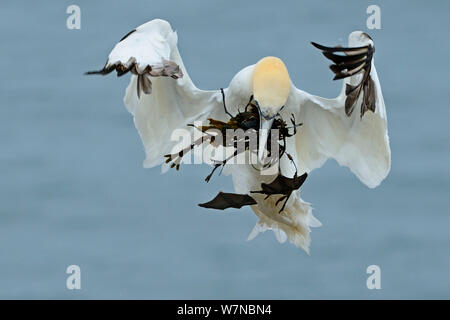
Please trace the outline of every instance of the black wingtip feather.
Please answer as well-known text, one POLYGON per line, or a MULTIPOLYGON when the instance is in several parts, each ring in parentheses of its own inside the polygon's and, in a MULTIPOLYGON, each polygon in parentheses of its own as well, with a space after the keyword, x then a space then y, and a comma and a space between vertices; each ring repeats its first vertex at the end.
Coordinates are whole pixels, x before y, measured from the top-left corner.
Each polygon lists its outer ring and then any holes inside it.
POLYGON ((106 64, 105 67, 104 67, 100 70, 88 71, 83 74, 85 75, 108 75, 110 73, 115 69, 113 68, 106 68, 106 64))
POLYGON ((83 74, 85 75, 100 75, 104 74, 103 71, 104 70, 99 70, 95 71, 88 71, 83 74))
POLYGON ((363 93, 363 100, 361 104, 361 118, 367 110, 374 111, 376 106, 375 100, 376 90, 375 90, 373 81, 370 76, 371 66, 373 56, 375 49, 373 45, 369 44, 365 46, 348 48, 340 47, 328 47, 312 42, 311 43, 313 46, 322 51, 323 55, 334 63, 330 68, 335 75, 333 80, 338 80, 353 76, 360 73, 364 74, 359 84, 352 86, 347 83, 346 91, 345 111, 348 117, 352 114, 356 103, 362 91, 363 93))
POLYGON ((323 51, 332 52, 349 52, 362 50, 367 48, 367 46, 353 47, 341 47, 343 46, 330 47, 324 46, 314 42, 311 42, 312 45, 318 49, 323 51))
POLYGON ((124 40, 129 37, 129 36, 135 32, 136 32, 136 29, 135 29, 131 31, 121 38, 119 42, 120 42, 124 40))

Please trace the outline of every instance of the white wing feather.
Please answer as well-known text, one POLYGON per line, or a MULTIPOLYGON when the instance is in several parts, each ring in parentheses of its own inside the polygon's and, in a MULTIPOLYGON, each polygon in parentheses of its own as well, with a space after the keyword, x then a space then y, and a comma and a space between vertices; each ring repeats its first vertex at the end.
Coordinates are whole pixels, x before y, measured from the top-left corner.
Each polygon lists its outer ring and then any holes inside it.
POLYGON ((186 125, 198 120, 203 120, 214 111, 222 110, 220 93, 216 91, 204 91, 197 88, 191 80, 184 66, 177 47, 177 37, 169 23, 163 20, 156 19, 149 22, 136 29, 137 32, 133 33, 115 47, 110 56, 110 61, 127 61, 133 57, 142 71, 148 65, 157 66, 168 60, 177 64, 181 69, 183 76, 177 80, 167 77, 152 77, 152 94, 142 94, 138 98, 137 91, 137 76, 133 74, 124 98, 124 102, 129 112, 133 114, 135 124, 144 145, 146 156, 143 167, 151 167, 161 164, 164 159, 163 155, 171 152, 176 143, 170 138, 175 129, 191 130, 186 125))
MULTIPOLYGON (((380 84, 373 61, 372 60, 371 76, 375 84, 376 94, 376 109, 375 113, 367 111, 361 119, 359 113, 354 111, 349 118, 345 112, 345 83, 356 84, 362 79, 360 74, 345 79, 341 94, 336 99, 327 99, 311 95, 294 87, 291 99, 289 110, 293 110, 299 120, 303 124, 296 136, 297 155, 300 167, 307 172, 319 167, 329 158, 333 158, 341 165, 346 166, 365 184, 371 188, 377 187, 387 175, 390 169, 391 155, 388 136, 386 111, 380 84)), ((349 38, 349 48, 368 44, 355 38, 353 32, 349 38)), ((362 98, 362 93, 356 103, 355 110, 359 110, 362 98)))

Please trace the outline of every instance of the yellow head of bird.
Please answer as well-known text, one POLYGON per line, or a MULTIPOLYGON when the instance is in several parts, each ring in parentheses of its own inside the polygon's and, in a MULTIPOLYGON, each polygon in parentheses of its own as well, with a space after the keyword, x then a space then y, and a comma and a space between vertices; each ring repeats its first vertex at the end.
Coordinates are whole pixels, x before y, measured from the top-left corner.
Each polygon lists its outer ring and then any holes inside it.
POLYGON ((265 148, 269 134, 271 128, 275 117, 285 104, 288 98, 290 90, 290 78, 286 66, 279 58, 273 57, 265 57, 257 63, 254 70, 252 83, 253 89, 253 97, 258 107, 260 115, 259 146, 258 144, 258 158, 262 163, 265 153, 265 148))
POLYGON ((259 107, 262 116, 268 119, 273 118, 285 104, 288 98, 290 90, 290 78, 286 67, 281 59, 274 57, 265 57, 257 63, 254 70, 252 83, 253 89, 253 96, 259 107))

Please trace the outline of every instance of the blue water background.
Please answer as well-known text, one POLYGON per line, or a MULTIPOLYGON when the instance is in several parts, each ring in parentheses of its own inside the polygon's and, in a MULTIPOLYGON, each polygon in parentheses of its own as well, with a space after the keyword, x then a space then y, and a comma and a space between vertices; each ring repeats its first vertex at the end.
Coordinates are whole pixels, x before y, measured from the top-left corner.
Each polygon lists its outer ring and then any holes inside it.
POLYGON ((0 5, 0 26, 2 33, 0 60, 0 298, 266 298, 304 299, 317 298, 450 298, 450 113, 448 24, 450 7, 449 1, 376 1, 381 8, 382 30, 367 30, 366 23, 368 1, 97 1, 75 1, 81 7, 82 21, 81 30, 67 30, 65 10, 73 1, 2 1, 0 5), (249 242, 244 241, 257 220, 250 209, 213 212, 199 208, 196 204, 209 199, 219 190, 233 190, 228 177, 215 178, 209 185, 202 181, 210 169, 206 166, 189 166, 162 176, 159 169, 142 169, 144 153, 131 117, 123 106, 122 99, 129 77, 85 77, 82 72, 102 66, 110 49, 126 33, 142 23, 157 17, 167 19, 178 32, 180 50, 191 77, 200 88, 215 89, 226 86, 237 71, 267 55, 276 55, 284 60, 297 87, 317 95, 333 98, 340 90, 340 82, 332 82, 328 62, 308 41, 326 44, 344 44, 350 31, 361 30, 371 33, 376 45, 376 64, 387 106, 392 153, 392 172, 379 188, 371 190, 362 185, 348 170, 331 161, 311 174, 303 189, 302 197, 313 204, 315 215, 324 225, 312 232, 311 256, 290 244, 279 245, 270 231, 249 242), (66 290, 66 266, 78 264, 82 271, 82 290, 66 290), (368 290, 366 286, 366 267, 373 264, 380 265, 382 272, 382 290, 368 290))

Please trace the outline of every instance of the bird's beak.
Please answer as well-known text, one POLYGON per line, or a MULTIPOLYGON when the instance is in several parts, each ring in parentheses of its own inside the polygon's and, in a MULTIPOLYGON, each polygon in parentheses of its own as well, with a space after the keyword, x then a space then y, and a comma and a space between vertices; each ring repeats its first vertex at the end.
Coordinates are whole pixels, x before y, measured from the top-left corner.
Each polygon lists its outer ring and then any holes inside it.
POLYGON ((264 156, 264 151, 267 144, 268 136, 274 120, 274 118, 266 119, 261 113, 260 116, 260 123, 259 138, 258 155, 258 159, 261 164, 264 156))

